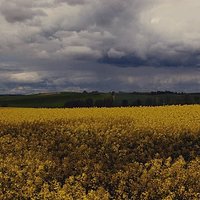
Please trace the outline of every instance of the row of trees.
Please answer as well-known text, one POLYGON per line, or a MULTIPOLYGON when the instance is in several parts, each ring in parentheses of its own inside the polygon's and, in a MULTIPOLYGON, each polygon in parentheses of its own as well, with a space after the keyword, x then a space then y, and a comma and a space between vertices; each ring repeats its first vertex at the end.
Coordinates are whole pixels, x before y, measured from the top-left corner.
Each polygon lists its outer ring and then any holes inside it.
POLYGON ((99 99, 93 100, 95 99, 89 98, 84 100, 82 99, 76 99, 68 101, 64 104, 65 109, 66 108, 83 107, 113 107, 118 106, 122 107, 135 106, 155 106, 172 105, 176 105, 195 104, 200 104, 200 97, 192 97, 188 95, 183 95, 185 96, 175 97, 166 96, 160 97, 146 97, 148 98, 143 97, 131 100, 125 99, 124 99, 120 101, 116 101, 114 97, 113 99, 113 96, 109 98, 99 99))
POLYGON ((112 107, 114 106, 114 102, 112 98, 110 98, 98 99, 94 101, 92 98, 87 98, 89 99, 83 100, 78 99, 67 101, 64 105, 64 107, 68 108, 79 107, 112 107))

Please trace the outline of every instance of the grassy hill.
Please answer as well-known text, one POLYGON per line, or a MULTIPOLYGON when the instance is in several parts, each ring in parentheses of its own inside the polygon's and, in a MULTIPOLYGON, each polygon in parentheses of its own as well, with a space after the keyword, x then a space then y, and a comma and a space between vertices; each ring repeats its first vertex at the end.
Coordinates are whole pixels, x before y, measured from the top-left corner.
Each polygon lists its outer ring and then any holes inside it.
POLYGON ((91 98, 95 100, 98 99, 103 99, 109 96, 110 96, 110 94, 102 93, 84 93, 66 92, 63 92, 59 93, 47 93, 28 95, 4 95, 0 96, 0 106, 19 107, 63 107, 66 102, 69 101, 76 99, 80 99, 83 100, 89 98, 91 98))

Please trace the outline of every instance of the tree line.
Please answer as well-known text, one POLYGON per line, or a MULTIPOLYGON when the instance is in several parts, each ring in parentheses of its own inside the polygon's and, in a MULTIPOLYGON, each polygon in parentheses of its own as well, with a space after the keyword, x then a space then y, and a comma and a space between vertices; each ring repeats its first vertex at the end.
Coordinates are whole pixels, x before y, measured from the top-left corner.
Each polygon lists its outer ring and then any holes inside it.
POLYGON ((86 100, 76 99, 68 101, 64 104, 64 107, 68 108, 81 107, 112 107, 114 106, 114 102, 112 98, 107 98, 94 100, 91 98, 87 98, 86 100))
POLYGON ((95 99, 91 98, 83 99, 74 99, 67 101, 64 105, 65 108, 84 107, 119 107, 140 106, 153 106, 174 105, 183 105, 200 104, 200 95, 198 96, 194 96, 189 94, 173 95, 166 95, 150 94, 144 97, 142 95, 136 98, 130 99, 132 98, 127 99, 115 100, 114 96, 109 97, 101 99, 95 99))

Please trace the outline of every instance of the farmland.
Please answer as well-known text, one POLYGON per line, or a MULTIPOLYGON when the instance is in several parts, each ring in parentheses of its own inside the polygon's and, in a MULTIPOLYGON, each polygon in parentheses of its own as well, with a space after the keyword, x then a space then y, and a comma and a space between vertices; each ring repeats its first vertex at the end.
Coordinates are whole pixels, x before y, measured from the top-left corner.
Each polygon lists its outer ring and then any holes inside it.
POLYGON ((65 109, 7 108, 0 108, 0 199, 55 199, 59 200, 70 199, 164 199, 200 199, 200 106, 196 105, 184 106, 142 107, 116 108, 87 108, 65 109))

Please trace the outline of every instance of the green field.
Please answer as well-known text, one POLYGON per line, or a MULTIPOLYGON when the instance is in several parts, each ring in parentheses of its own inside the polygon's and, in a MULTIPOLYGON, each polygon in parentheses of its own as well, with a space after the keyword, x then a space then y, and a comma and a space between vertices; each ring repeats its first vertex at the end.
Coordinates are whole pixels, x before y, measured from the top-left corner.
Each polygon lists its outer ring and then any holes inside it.
POLYGON ((89 98, 98 99, 102 99, 110 95, 101 93, 97 95, 93 94, 87 94, 71 92, 64 92, 62 93, 51 93, 47 94, 43 93, 44 94, 24 95, 10 95, 0 96, 0 104, 1 106, 18 107, 63 107, 66 102, 75 99, 85 99, 89 98))

